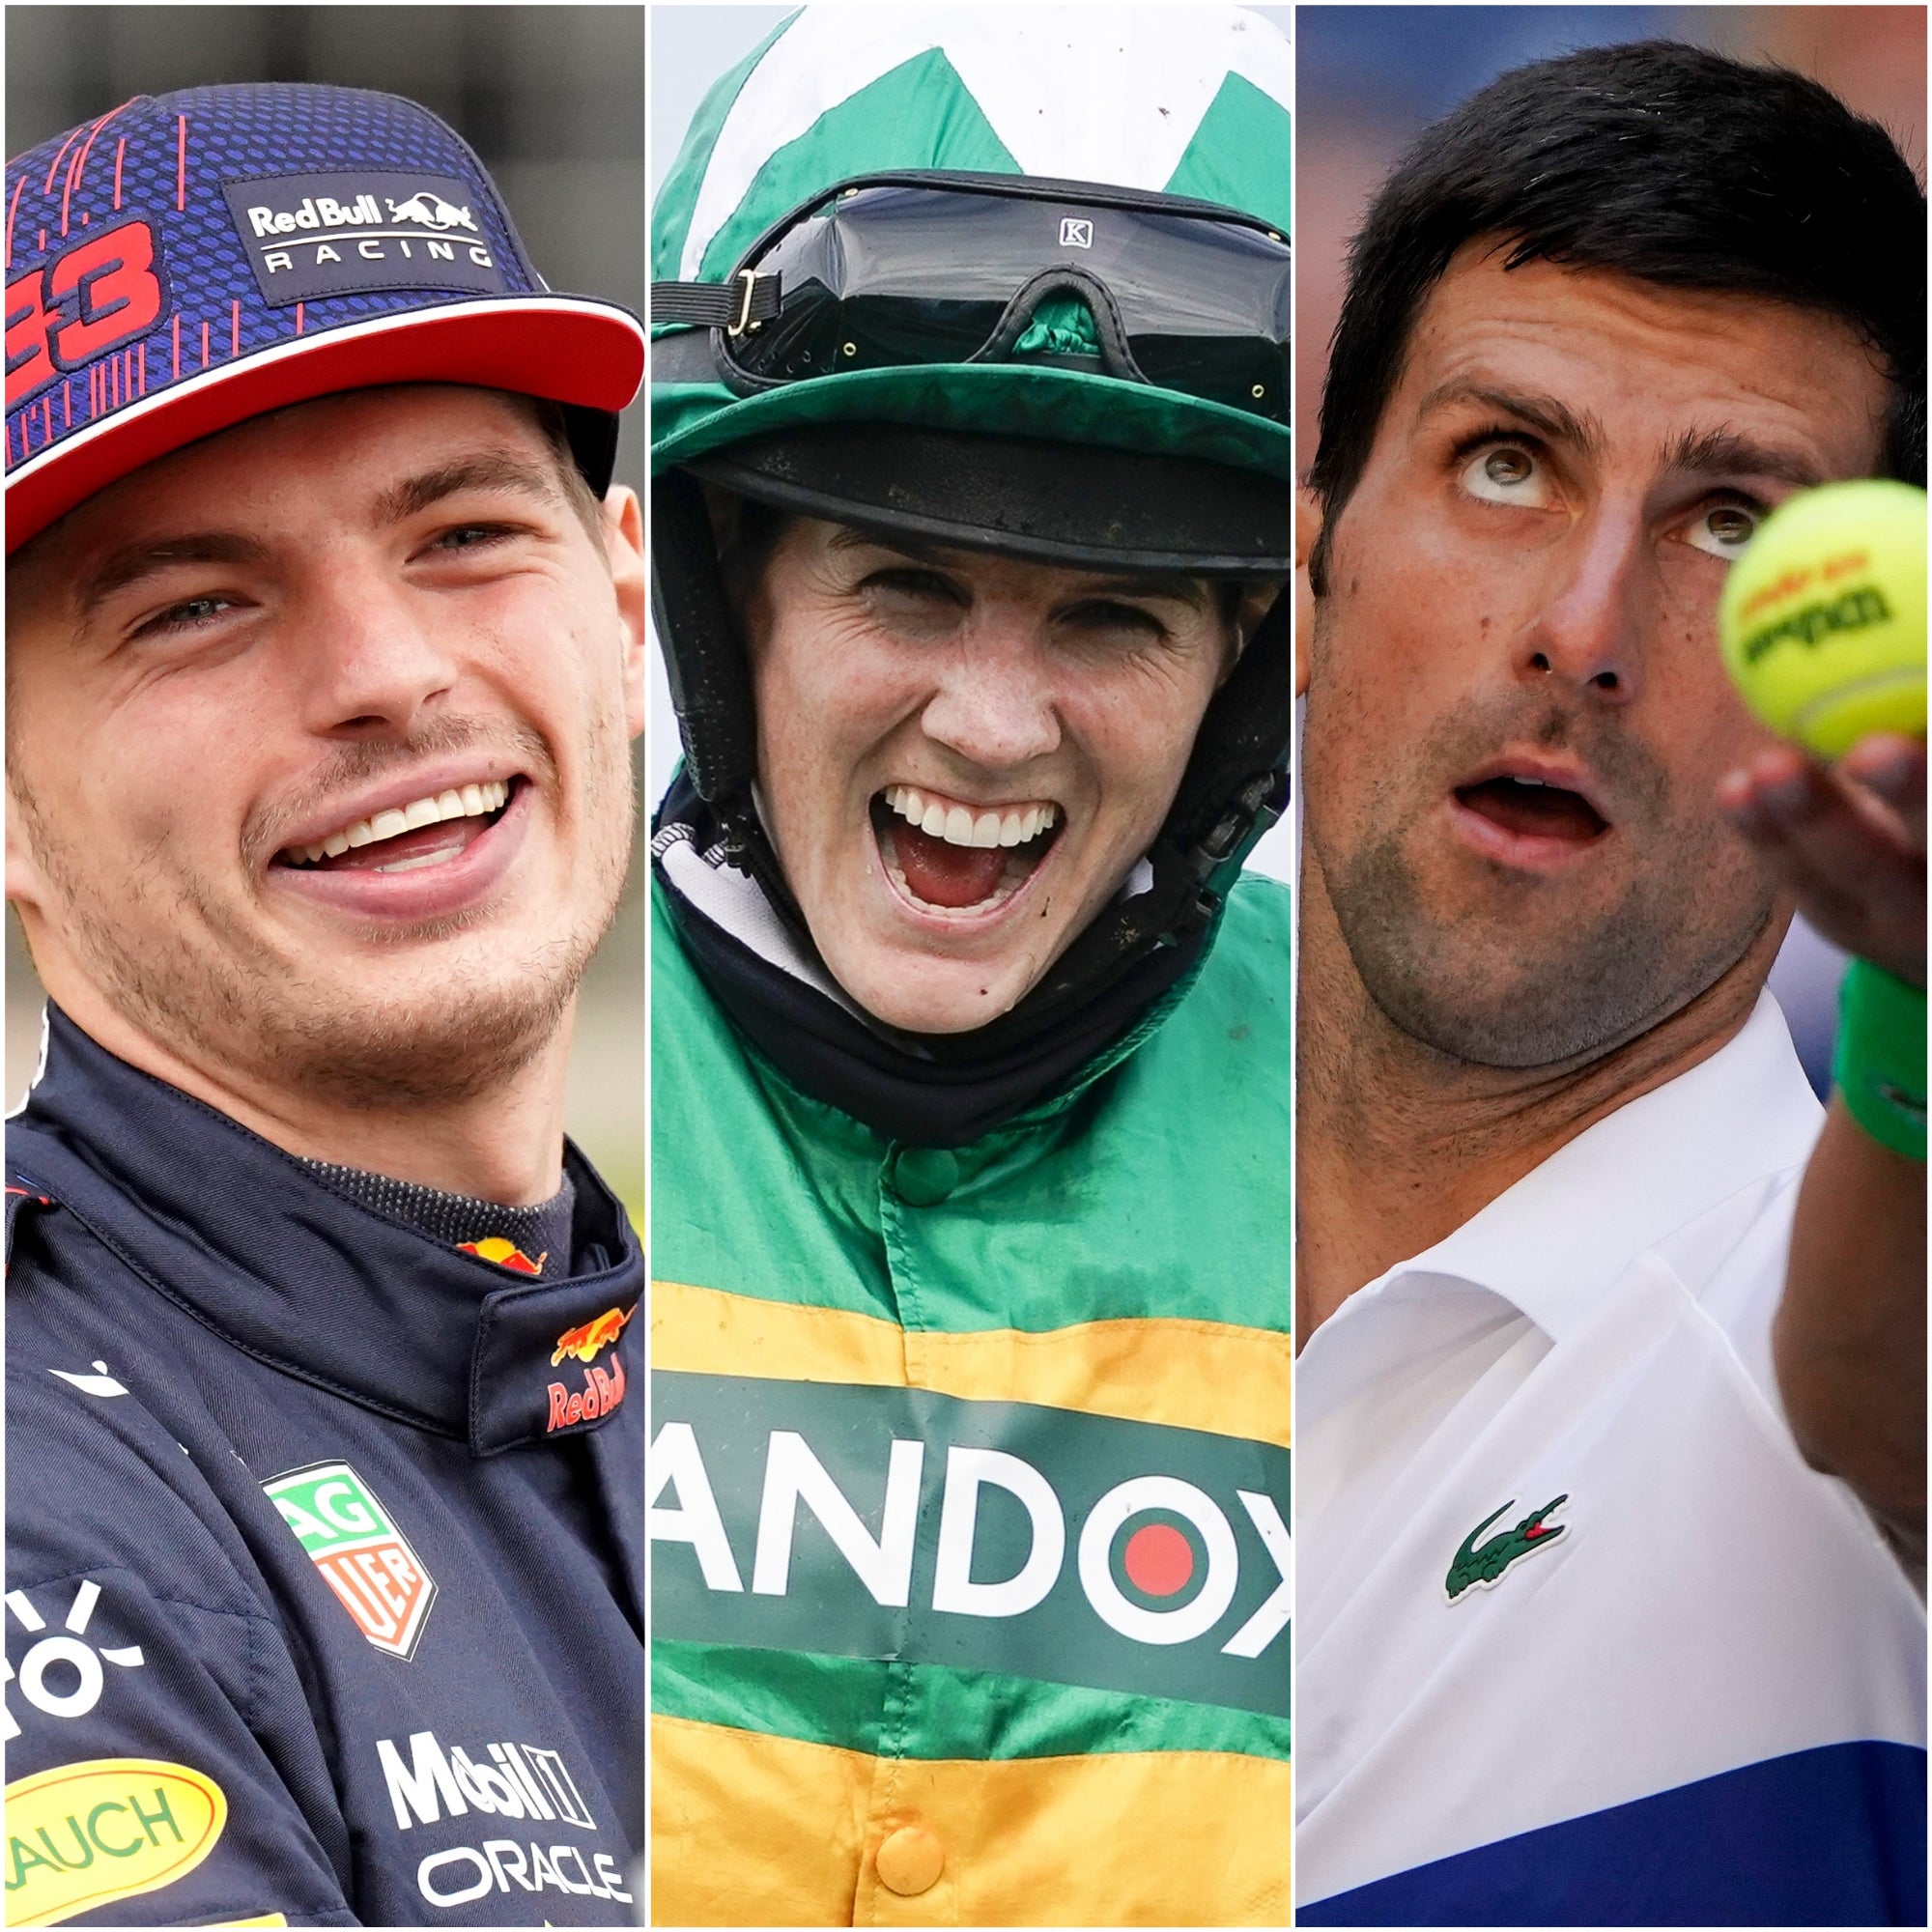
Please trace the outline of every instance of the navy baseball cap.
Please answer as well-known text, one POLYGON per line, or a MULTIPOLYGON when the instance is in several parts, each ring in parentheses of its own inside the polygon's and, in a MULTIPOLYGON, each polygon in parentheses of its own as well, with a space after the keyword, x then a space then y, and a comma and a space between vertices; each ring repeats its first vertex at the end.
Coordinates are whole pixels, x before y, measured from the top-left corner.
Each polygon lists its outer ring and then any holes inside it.
POLYGON ((434 115, 403 98, 327 85, 262 84, 206 87, 134 99, 8 164, 6 179, 6 543, 10 554, 87 497, 144 465, 255 415, 340 391, 413 381, 482 385, 562 404, 577 462, 600 497, 610 483, 617 412, 638 394, 645 360, 642 324, 616 303, 551 293, 528 260, 495 185, 470 149, 434 115))

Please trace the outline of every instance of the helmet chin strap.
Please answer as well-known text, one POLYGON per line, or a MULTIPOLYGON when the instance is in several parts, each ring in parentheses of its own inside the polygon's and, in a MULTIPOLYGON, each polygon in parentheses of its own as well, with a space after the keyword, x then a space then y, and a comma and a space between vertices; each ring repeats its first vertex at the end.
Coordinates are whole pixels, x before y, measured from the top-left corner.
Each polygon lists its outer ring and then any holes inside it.
MULTIPOLYGON (((1291 592, 1284 586, 1208 707, 1174 803, 1148 857, 1151 886, 1104 909, 1009 1012, 959 1040, 974 1053, 997 1051, 1038 1034, 1120 980, 1146 955, 1200 935, 1214 921, 1246 853, 1287 804, 1286 761, 1292 734, 1291 592)), ((686 775, 719 822, 728 862, 753 878, 794 937, 810 952, 816 949, 755 809, 756 730, 749 663, 724 586, 708 512, 696 479, 673 470, 653 481, 653 604, 660 639, 677 638, 680 648, 665 653, 686 753, 686 775)))
POLYGON ((652 603, 659 639, 678 639, 679 649, 663 651, 685 751, 687 778, 717 818, 729 863, 754 879, 791 934, 810 952, 816 949, 758 815, 753 793, 757 776, 754 700, 747 653, 726 594, 711 520, 699 484, 686 472, 672 470, 653 480, 652 603))
POLYGON ((756 776, 756 741, 753 689, 746 653, 726 596, 710 518, 697 480, 682 470, 670 470, 652 482, 652 605, 685 749, 687 772, 699 796, 729 823, 728 802, 741 795, 749 812, 751 786, 756 776))

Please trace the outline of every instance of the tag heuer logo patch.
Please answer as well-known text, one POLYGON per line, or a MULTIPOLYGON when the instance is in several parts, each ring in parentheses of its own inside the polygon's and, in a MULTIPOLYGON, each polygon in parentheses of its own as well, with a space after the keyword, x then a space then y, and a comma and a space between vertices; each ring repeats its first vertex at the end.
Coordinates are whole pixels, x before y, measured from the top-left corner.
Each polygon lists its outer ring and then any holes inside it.
POLYGON ((435 1598, 436 1586, 367 1485, 344 1463, 328 1463, 291 1472, 264 1484, 265 1492, 365 1637, 380 1650, 405 1660, 412 1658, 435 1598))
POLYGON ((1463 1541, 1450 1566, 1444 1583, 1448 1603, 1455 1604, 1473 1587, 1492 1587, 1518 1560, 1559 1540, 1570 1526, 1565 1523, 1548 1524, 1544 1519, 1569 1499, 1563 1493, 1526 1516, 1512 1527, 1479 1543, 1478 1539, 1514 1505, 1507 1502, 1476 1526, 1463 1541))

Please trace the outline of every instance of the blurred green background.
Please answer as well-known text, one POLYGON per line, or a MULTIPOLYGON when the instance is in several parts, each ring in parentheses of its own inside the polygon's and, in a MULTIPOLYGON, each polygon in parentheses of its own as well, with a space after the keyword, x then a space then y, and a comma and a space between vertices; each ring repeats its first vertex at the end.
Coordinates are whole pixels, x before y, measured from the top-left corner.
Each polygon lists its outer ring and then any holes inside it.
MULTIPOLYGON (((641 315, 645 298, 644 15, 641 6, 7 6, 5 16, 7 145, 15 155, 134 96, 217 82, 315 81, 402 93, 437 112, 474 147, 503 192, 527 251, 553 288, 617 300, 641 315)), ((583 983, 567 1101, 568 1129, 643 1223, 646 1088, 644 842, 640 837, 619 917, 583 983)), ((36 1064, 42 993, 13 920, 7 922, 5 1087, 9 1107, 19 1100, 36 1064)), ((646 463, 642 400, 627 413, 616 477, 641 490, 646 463)))

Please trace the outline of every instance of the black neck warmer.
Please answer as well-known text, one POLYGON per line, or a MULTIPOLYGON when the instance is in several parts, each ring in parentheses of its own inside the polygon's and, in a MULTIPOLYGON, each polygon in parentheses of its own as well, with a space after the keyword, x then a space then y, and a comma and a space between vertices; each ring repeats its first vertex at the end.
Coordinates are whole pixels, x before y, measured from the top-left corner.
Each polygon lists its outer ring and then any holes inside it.
POLYGON ((753 1045, 800 1090, 847 1113, 887 1137, 924 1147, 954 1148, 970 1144, 1044 1098, 1130 1029, 1190 972, 1205 951, 1212 924, 1145 955, 1072 1012, 1044 1017, 1037 1032, 1017 1034, 1004 1026, 999 1043, 989 1049, 980 1034, 923 1036, 892 1030, 864 1014, 832 981, 788 896, 726 864, 719 822, 680 771, 658 811, 653 839, 653 872, 666 891, 680 938, 711 995, 753 1045))

